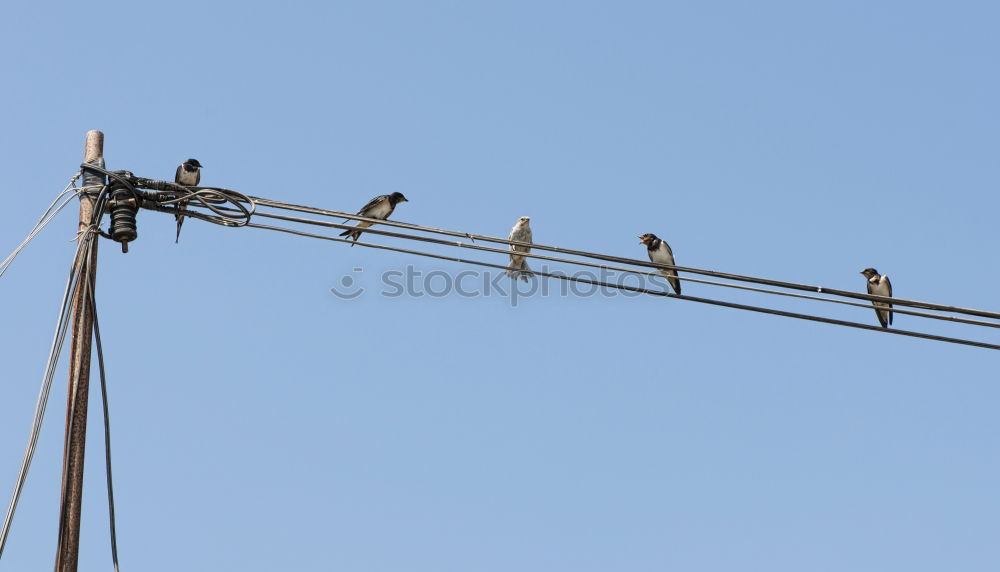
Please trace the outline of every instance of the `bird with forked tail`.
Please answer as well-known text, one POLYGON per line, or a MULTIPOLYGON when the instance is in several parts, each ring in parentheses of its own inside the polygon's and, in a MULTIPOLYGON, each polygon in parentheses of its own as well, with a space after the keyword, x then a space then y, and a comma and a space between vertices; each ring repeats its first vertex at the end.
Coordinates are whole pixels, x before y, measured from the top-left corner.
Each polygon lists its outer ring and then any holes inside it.
MULTIPOLYGON (((380 220, 386 220, 392 213, 399 202, 409 202, 404 195, 398 192, 393 192, 392 194, 386 195, 380 195, 374 198, 358 211, 357 215, 380 220)), ((357 242, 362 233, 361 229, 368 228, 375 223, 363 221, 359 221, 353 229, 349 229, 340 234, 340 236, 349 236, 352 241, 357 242)))

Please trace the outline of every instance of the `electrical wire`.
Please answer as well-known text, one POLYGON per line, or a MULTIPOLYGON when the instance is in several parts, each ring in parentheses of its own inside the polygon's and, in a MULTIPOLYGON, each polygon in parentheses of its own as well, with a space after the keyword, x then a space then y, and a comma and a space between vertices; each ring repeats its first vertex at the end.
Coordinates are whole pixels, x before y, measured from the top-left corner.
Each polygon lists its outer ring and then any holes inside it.
MULTIPOLYGON (((300 205, 253 196, 222 188, 185 187, 173 183, 139 178, 127 172, 117 172, 136 187, 158 190, 168 195, 144 197, 143 208, 198 218, 227 226, 246 226, 271 229, 345 242, 350 239, 339 239, 250 222, 251 217, 262 217, 341 230, 354 229, 352 225, 267 212, 259 207, 305 213, 375 224, 405 230, 469 239, 473 244, 368 227, 365 232, 383 236, 492 253, 509 254, 509 250, 474 244, 479 241, 509 246, 523 246, 564 256, 551 256, 535 252, 519 253, 526 257, 555 262, 651 276, 657 275, 655 270, 673 270, 687 274, 677 278, 687 281, 728 288, 870 309, 869 305, 855 300, 893 304, 893 312, 918 317, 1000 329, 1000 323, 906 309, 914 308, 1000 320, 1000 313, 920 301, 888 297, 690 267, 660 264, 646 261, 535 243, 527 243, 496 237, 389 220, 375 219, 351 213, 300 205), (211 215, 189 209, 179 209, 174 205, 202 190, 210 191, 208 204, 199 205, 210 209, 211 215), (691 274, 723 279, 729 282, 693 278, 691 274), (643 270, 610 265, 606 262, 642 267, 643 270), (600 263, 564 258, 570 256, 601 261, 600 263), (807 291, 813 294, 802 294, 773 289, 807 291), (248 203, 250 208, 236 208, 238 201, 248 203), (739 282, 771 287, 748 286, 739 282)), ((694 301, 695 297, 676 295, 669 292, 660 293, 667 296, 694 301)), ((976 341, 946 338, 955 343, 984 344, 976 341)), ((401 253, 428 254, 404 249, 398 249, 401 253)), ((780 310, 767 309, 772 313, 791 315, 780 310)), ((931 336, 916 331, 905 335, 931 336)), ((831 318, 822 318, 836 324, 840 322, 831 318)), ((464 260, 454 257, 443 257, 450 260, 464 260)), ((886 329, 872 326, 878 332, 886 329)))
POLYGON ((70 180, 64 189, 59 193, 46 210, 24 240, 13 250, 11 254, 0 263, 0 276, 1 278, 10 265, 17 256, 59 213, 66 206, 85 189, 74 186, 76 181, 80 177, 81 173, 77 172, 70 180), (65 198, 61 204, 57 204, 67 195, 71 195, 65 198))
MULTIPOLYGON (((47 364, 43 376, 42 384, 37 401, 29 439, 5 518, 0 534, 0 558, 2 556, 13 518, 37 444, 38 439, 59 355, 62 349, 69 322, 70 300, 81 266, 75 265, 68 280, 60 310, 47 364)), ((82 247, 82 242, 78 249, 78 256, 82 247)))
MULTIPOLYGON (((810 300, 835 303, 868 309, 871 305, 849 301, 747 286, 739 284, 711 281, 679 275, 679 279, 692 282, 810 300)), ((366 229, 365 233, 370 231, 381 235, 473 249, 490 252, 509 254, 509 251, 477 245, 409 235, 376 229, 366 229)), ((641 271, 633 269, 536 254, 524 253, 525 256, 549 261, 553 261, 649 276, 659 276, 654 272, 641 271)), ((894 307, 893 312, 927 318, 988 327, 1000 328, 1000 323, 989 322, 909 310, 894 307)), ((275 214, 258 211, 257 216, 272 218, 293 222, 343 229, 354 228, 347 225, 275 214)), ((874 299, 886 299, 873 295, 874 299)), ((668 265, 661 265, 667 268, 674 268, 668 265)), ((650 266, 660 266, 651 263, 650 266)), ((512 243, 516 241, 506 241, 512 243)))
MULTIPOLYGON (((892 298, 818 286, 767 279, 690 267, 654 263, 636 259, 625 258, 534 243, 523 243, 502 238, 388 220, 374 219, 350 213, 300 205, 252 196, 253 205, 322 215, 337 218, 375 223, 398 228, 465 238, 509 245, 528 246, 532 248, 601 260, 660 269, 667 269, 740 281, 856 299, 891 303, 895 306, 906 306, 971 315, 996 319, 1000 319, 1000 313, 898 298, 892 298)), ((283 220, 343 229, 353 228, 352 226, 309 219, 286 217, 283 220)), ((989 323, 923 313, 914 313, 918 316, 995 327, 989 323)), ((365 231, 398 238, 418 240, 422 238, 368 227, 365 231)), ((575 264, 582 262, 558 258, 546 258, 536 253, 523 253, 526 257, 539 258, 575 264)), ((472 246, 460 242, 441 241, 437 243, 468 248, 472 246)), ((707 282, 702 283, 734 288, 742 288, 738 284, 707 282)), ((800 296, 807 299, 844 303, 831 298, 800 296)), ((257 211, 255 215, 275 218, 282 218, 276 215, 257 211)), ((758 289, 753 291, 784 295, 788 293, 758 289)), ((678 276, 679 280, 699 281, 685 276, 678 276)), ((910 313, 893 308, 900 313, 910 313)), ((605 265, 598 265, 603 268, 612 268, 605 265)), ((860 307, 869 307, 861 303, 860 307)))
MULTIPOLYGON (((103 350, 96 313, 96 300, 93 284, 90 279, 96 236, 99 232, 99 222, 107 208, 108 188, 104 185, 96 195, 91 222, 78 234, 78 244, 62 301, 53 340, 44 374, 26 449, 0 534, 0 559, 3 553, 17 507, 37 445, 54 376, 70 324, 70 315, 73 310, 75 294, 82 287, 86 295, 83 302, 92 306, 94 318, 93 334, 96 338, 104 412, 105 450, 113 567, 118 572, 117 542, 111 468, 110 429, 103 350)), ((71 399, 67 418, 73 419, 76 405, 74 385, 70 390, 71 399)), ((66 505, 64 498, 60 510, 60 530, 65 517, 66 505)), ((74 198, 83 192, 85 188, 73 194, 74 198)))
MULTIPOLYGON (((3 553, 15 513, 36 448, 55 372, 69 326, 73 295, 80 283, 79 279, 87 266, 85 262, 90 259, 94 233, 85 231, 79 238, 77 249, 64 292, 53 338, 37 401, 28 442, 8 508, 0 533, 0 558, 3 553)), ((106 195, 106 188, 100 191, 99 200, 106 195)))
MULTIPOLYGON (((84 258, 79 261, 82 271, 81 275, 84 279, 82 285, 78 281, 77 287, 82 288, 83 296, 79 303, 90 306, 90 312, 93 317, 92 330, 83 335, 96 336, 104 413, 106 475, 108 491, 112 557, 114 568, 118 572, 117 543, 110 460, 110 430, 106 392, 106 381, 102 346, 99 333, 96 309, 96 298, 91 276, 96 271, 93 267, 97 236, 101 234, 99 226, 102 218, 107 213, 110 199, 110 187, 105 185, 95 198, 90 223, 81 230, 80 240, 89 243, 84 258)), ((78 384, 81 376, 82 360, 78 360, 75 365, 78 369, 72 372, 70 378, 73 382, 69 389, 70 400, 68 408, 64 458, 68 463, 69 457, 70 434, 71 420, 76 418, 78 384)), ((61 534, 64 530, 64 524, 67 518, 68 498, 64 495, 60 502, 60 517, 59 528, 61 534)), ((60 534, 59 544, 60 550, 65 540, 60 534)), ((64 479, 68 476, 64 465, 64 479)), ((92 166, 85 163, 84 169, 92 166)), ((87 169, 92 171, 101 169, 87 169)))
POLYGON ((90 282, 88 273, 88 293, 94 319, 94 337, 97 351, 102 402, 105 451, 106 482, 108 498, 110 541, 114 571, 119 572, 116 526, 116 515, 114 499, 112 471, 110 425, 107 385, 105 364, 96 303, 94 284, 90 282))
MULTIPOLYGON (((531 252, 522 254, 529 258, 656 277, 656 270, 668 270, 726 279, 729 283, 686 276, 677 276, 682 280, 709 285, 821 302, 828 302, 871 310, 871 306, 854 300, 891 303, 894 312, 917 317, 1000 329, 1000 323, 912 310, 907 307, 961 314, 1000 320, 1000 313, 919 301, 873 295, 790 282, 645 261, 534 243, 525 243, 502 238, 394 221, 370 218, 351 213, 293 204, 260 197, 243 195, 231 190, 212 187, 213 191, 224 197, 248 202, 253 210, 252 216, 341 230, 355 229, 353 225, 268 212, 260 207, 314 214, 348 220, 366 222, 400 229, 470 239, 469 243, 368 227, 364 231, 376 235, 499 254, 509 254, 509 250, 476 244, 476 240, 508 246, 526 246, 532 249, 601 261, 597 263, 531 252), (610 265, 606 262, 643 267, 642 270, 610 265), (773 288, 804 291, 823 295, 802 294, 778 290, 773 288), (743 282, 774 287, 764 288, 737 283, 743 282)), ((209 215, 192 210, 181 210, 181 214, 232 226, 215 218, 222 216, 247 216, 246 210, 221 206, 210 209, 213 214, 209 215)), ((346 242, 353 241, 249 222, 248 217, 242 225, 346 242)), ((181 200, 175 196, 166 200, 144 202, 142 207, 177 214, 179 209, 169 206, 181 200)), ((993 344, 913 332, 902 334, 989 347, 993 344)), ((171 190, 172 184, 144 179, 132 178, 137 187, 171 190)), ((863 324, 813 316, 816 320, 845 325, 869 326, 863 324)), ((808 315, 756 307, 758 311, 800 317, 808 315)), ((697 298, 661 292, 665 296, 691 300, 697 298)), ((422 255, 430 254, 406 249, 397 250, 422 255)), ((870 326, 875 332, 887 329, 870 326)), ((449 260, 466 260, 454 257, 443 257, 449 260)), ((713 300, 721 305, 735 304, 713 300)), ((710 299, 698 298, 707 304, 710 299)), ((895 328, 893 332, 907 332, 895 328)), ((493 265, 498 268, 507 268, 501 265, 493 265)))
POLYGON ((177 206, 183 203, 192 203, 187 206, 201 206, 211 211, 215 215, 194 214, 197 218, 225 226, 235 227, 242 226, 249 222, 256 209, 255 200, 249 196, 234 190, 216 187, 187 186, 172 182, 138 177, 127 171, 108 171, 85 164, 80 168, 93 170, 119 182, 128 188, 137 201, 137 205, 152 210, 158 210, 184 216, 191 216, 195 212, 177 206), (151 193, 140 189, 149 189, 160 193, 151 193), (215 206, 229 204, 231 208, 215 206), (170 209, 162 209, 163 206, 174 206, 170 209), (245 207, 243 203, 250 205, 245 207))
MULTIPOLYGON (((506 245, 527 246, 537 250, 543 250, 610 262, 661 269, 668 269, 688 273, 790 289, 870 301, 886 302, 899 305, 1000 319, 1000 313, 913 300, 886 297, 825 287, 722 272, 692 267, 660 264, 647 261, 534 243, 524 243, 503 238, 412 224, 398 221, 375 219, 349 213, 299 205, 257 197, 251 197, 257 207, 267 207, 375 223, 382 225, 456 237, 463 237, 471 240, 497 243, 506 245)), ((369 227, 364 231, 380 234, 387 232, 369 227)), ((336 228, 354 228, 349 226, 324 223, 336 228)), ((530 257, 536 257, 535 253, 518 253, 530 257)), ((412 235, 395 235, 409 239, 412 235)), ((463 243, 447 243, 458 247, 463 243)), ((679 276, 682 281, 687 277, 679 276)))
MULTIPOLYGON (((816 301, 828 302, 863 308, 870 310, 872 305, 849 301, 748 286, 739 284, 706 280, 679 275, 680 280, 703 284, 816 301)), ((434 238, 409 235, 368 227, 364 232, 372 232, 380 235, 494 253, 509 255, 509 250, 434 238)), ((655 272, 550 256, 533 253, 518 253, 522 255, 541 260, 571 264, 647 276, 662 276, 655 272)), ((1000 328, 1000 322, 990 322, 937 314, 894 308, 893 312, 927 318, 988 327, 1000 328)), ((312 219, 282 215, 258 211, 255 216, 339 229, 349 229, 353 226, 312 219)), ((667 268, 673 268, 667 265, 662 265, 667 268)))
MULTIPOLYGON (((634 292, 695 302, 794 318, 885 333, 919 338, 996 350, 1000 350, 1000 345, 972 340, 942 336, 909 330, 893 329, 836 319, 725 301, 676 294, 664 291, 634 286, 604 282, 599 280, 546 272, 532 269, 533 274, 545 277, 634 292)), ((486 267, 498 269, 507 269, 504 265, 383 245, 333 237, 300 231, 293 229, 255 223, 248 223, 247 227, 274 231, 330 241, 355 244, 361 246, 486 267)))

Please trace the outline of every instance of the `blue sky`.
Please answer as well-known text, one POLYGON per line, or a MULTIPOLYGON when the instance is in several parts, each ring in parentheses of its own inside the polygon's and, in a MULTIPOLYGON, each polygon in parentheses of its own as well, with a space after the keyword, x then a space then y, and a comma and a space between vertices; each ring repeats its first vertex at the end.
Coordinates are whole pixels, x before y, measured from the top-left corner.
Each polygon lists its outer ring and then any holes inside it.
MULTIPOLYGON (((124 569, 509 571, 514 570, 995 570, 999 564, 1000 481, 997 358, 994 352, 649 297, 533 296, 513 307, 505 297, 381 297, 378 275, 403 268, 458 273, 463 265, 190 220, 175 246, 172 216, 144 211, 129 254, 101 243, 97 296, 109 370, 120 554, 124 569), (329 292, 348 274, 368 291, 347 302, 329 292)), ((530 214, 536 242, 642 258, 636 235, 652 231, 670 242, 679 264, 863 291, 862 267, 890 274, 900 296, 997 311, 1000 124, 995 3, 850 2, 732 2, 290 2, 279 5, 176 3, 20 3, 7 8, 1 36, 8 200, 0 213, 0 247, 12 249, 79 165, 86 130, 103 130, 108 167, 164 179, 188 156, 204 163, 203 183, 300 204, 354 211, 375 194, 401 191, 409 198, 394 219, 504 237, 519 216, 530 214)), ((19 465, 73 247, 73 206, 28 247, 0 282, 4 382, 0 388, 0 486, 5 505, 19 465)), ((36 570, 51 566, 55 549, 66 375, 63 359, 37 454, 0 570, 36 570)), ((81 571, 110 568, 98 417, 93 416, 88 454, 81 571)), ((817 307, 686 283, 684 293, 810 311, 817 307)), ((996 335, 897 317, 896 326, 997 341, 996 335)), ((873 311, 846 307, 825 310, 836 317, 876 324, 873 311)))

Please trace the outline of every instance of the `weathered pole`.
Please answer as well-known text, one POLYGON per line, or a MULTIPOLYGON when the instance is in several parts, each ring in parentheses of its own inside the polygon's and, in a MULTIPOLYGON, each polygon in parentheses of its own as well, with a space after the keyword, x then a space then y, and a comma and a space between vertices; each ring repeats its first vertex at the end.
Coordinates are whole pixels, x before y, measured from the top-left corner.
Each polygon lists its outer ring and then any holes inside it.
MULTIPOLYGON (((86 237, 95 207, 94 194, 85 193, 80 195, 79 241, 92 240, 91 248, 79 250, 75 265, 86 264, 86 270, 79 275, 73 295, 73 318, 69 376, 69 388, 60 510, 59 538, 55 566, 55 572, 76 572, 78 563, 85 449, 94 313, 90 292, 94 286, 96 275, 97 243, 96 237, 86 237)), ((104 167, 103 152, 104 134, 93 129, 86 134, 84 162, 104 167)), ((84 171, 83 182, 85 186, 104 185, 104 176, 84 171)))

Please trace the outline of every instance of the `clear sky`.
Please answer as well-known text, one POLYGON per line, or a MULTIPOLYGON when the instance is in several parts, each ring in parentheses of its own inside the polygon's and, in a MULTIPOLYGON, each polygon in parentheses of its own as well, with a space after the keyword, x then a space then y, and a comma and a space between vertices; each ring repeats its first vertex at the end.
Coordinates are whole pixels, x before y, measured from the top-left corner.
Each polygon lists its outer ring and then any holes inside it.
MULTIPOLYGON (((1000 377, 996 352, 651 297, 533 296, 512 304, 502 296, 382 297, 378 275, 396 270, 461 272, 465 265, 191 220, 175 246, 173 217, 145 211, 129 254, 101 243, 97 292, 109 371, 120 553, 124 570, 588 571, 631 570, 885 571, 996 570, 1000 567, 1000 377), (345 301, 330 292, 348 275, 367 292, 345 301)), ((405 192, 394 219, 504 237, 519 216, 531 215, 535 241, 626 256, 645 256, 636 235, 652 231, 670 242, 679 264, 864 291, 863 267, 889 273, 898 296, 998 311, 1000 37, 996 2, 848 2, 557 2, 11 3, 1 24, 6 202, 0 213, 0 247, 6 257, 78 166, 87 129, 104 130, 108 167, 166 180, 188 156, 205 164, 202 182, 295 203, 354 211, 376 193, 405 192)), ((0 390, 0 497, 5 508, 17 473, 73 247, 75 205, 57 219, 0 280, 3 362, 0 390)), ((64 358, 36 457, 0 570, 45 570, 54 561, 65 402, 64 358)), ((94 415, 88 453, 81 570, 110 570, 99 418, 94 415)), ((876 323, 871 309, 826 308, 687 283, 684 292, 876 323)), ((900 314, 896 326, 998 341, 996 333, 930 325, 900 314)))

